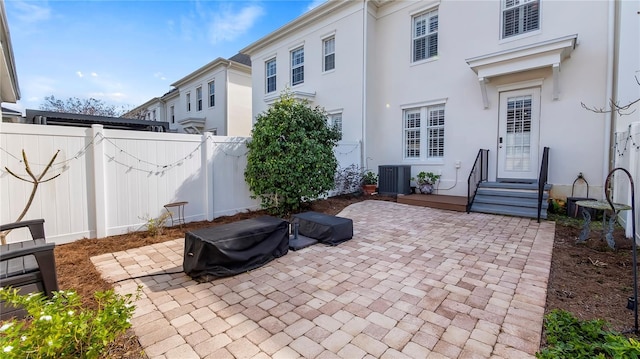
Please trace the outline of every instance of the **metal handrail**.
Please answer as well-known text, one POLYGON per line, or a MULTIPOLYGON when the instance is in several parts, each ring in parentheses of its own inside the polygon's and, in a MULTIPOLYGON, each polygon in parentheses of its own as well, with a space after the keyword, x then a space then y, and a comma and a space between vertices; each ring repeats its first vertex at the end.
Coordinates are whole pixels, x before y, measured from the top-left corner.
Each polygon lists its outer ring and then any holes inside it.
POLYGON ((480 149, 477 155, 468 178, 468 188, 467 205, 466 207, 467 213, 470 213, 471 206, 475 198, 479 184, 483 181, 487 181, 488 171, 488 149, 480 149))
POLYGON ((540 223, 542 207, 542 203, 544 192, 544 190, 548 180, 548 167, 549 147, 544 147, 541 165, 538 181, 538 198, 537 219, 538 223, 540 223))

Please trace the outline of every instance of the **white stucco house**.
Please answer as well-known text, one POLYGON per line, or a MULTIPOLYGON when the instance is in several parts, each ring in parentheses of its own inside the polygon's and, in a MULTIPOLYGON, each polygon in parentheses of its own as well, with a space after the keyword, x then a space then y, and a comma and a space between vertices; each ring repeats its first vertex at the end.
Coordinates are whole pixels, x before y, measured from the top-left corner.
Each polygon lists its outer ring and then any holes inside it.
POLYGON ((251 69, 249 56, 238 54, 228 59, 218 58, 171 84, 173 89, 162 96, 153 98, 128 112, 125 116, 154 121, 162 121, 169 122, 172 131, 192 133, 212 132, 217 135, 232 136, 246 136, 250 134, 252 124, 251 99, 251 69))
MULTIPOLYGON (((15 63, 7 19, 3 1, 0 1, 0 45, 1 49, 0 66, 0 103, 16 103, 20 98, 20 93, 15 63)), ((0 110, 0 115, 2 115, 2 110, 0 110)))
POLYGON ((602 198, 604 180, 613 163, 612 137, 616 127, 613 114, 588 111, 581 104, 604 106, 613 98, 621 75, 615 76, 621 36, 626 36, 627 53, 635 51, 635 70, 638 70, 638 32, 622 34, 621 25, 619 13, 623 11, 637 17, 637 2, 605 1, 578 2, 533 0, 471 1, 406 1, 372 0, 368 1, 328 1, 241 50, 252 58, 253 114, 262 113, 287 86, 295 96, 306 98, 340 120, 345 139, 362 141, 362 166, 375 171, 382 165, 411 166, 411 175, 424 170, 439 173, 438 195, 465 196, 476 187, 467 181, 481 149, 487 149, 485 183, 514 183, 508 191, 528 184, 535 189, 540 176, 544 148, 549 147, 547 183, 551 184, 550 196, 563 198, 571 195, 572 185, 580 172, 589 180, 592 197, 602 198))

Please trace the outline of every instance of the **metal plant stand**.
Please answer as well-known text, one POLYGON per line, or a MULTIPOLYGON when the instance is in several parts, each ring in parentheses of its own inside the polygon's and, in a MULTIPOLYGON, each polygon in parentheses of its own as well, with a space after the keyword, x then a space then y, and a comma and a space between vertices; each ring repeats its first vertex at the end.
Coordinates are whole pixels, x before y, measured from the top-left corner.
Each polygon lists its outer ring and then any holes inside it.
POLYGON ((589 237, 590 231, 591 215, 589 209, 603 210, 603 234, 610 248, 615 249, 615 242, 613 238, 613 233, 615 222, 619 212, 632 209, 632 207, 624 204, 614 203, 604 201, 584 200, 575 202, 577 206, 582 207, 582 212, 584 219, 584 223, 583 228, 579 236, 578 243, 584 243, 589 237), (607 213, 610 216, 607 222, 607 213))

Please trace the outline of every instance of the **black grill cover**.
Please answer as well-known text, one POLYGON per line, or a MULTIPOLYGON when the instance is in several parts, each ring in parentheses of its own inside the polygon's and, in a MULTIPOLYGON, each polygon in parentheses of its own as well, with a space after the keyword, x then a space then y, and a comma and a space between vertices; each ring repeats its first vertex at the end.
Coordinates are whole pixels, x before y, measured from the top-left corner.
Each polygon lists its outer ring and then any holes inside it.
POLYGON ((311 211, 293 215, 293 221, 299 223, 298 231, 301 235, 318 240, 318 242, 330 245, 336 245, 352 238, 353 236, 353 225, 351 219, 329 215, 311 211))
POLYGON ((220 277, 229 276, 255 269, 288 252, 289 226, 288 221, 268 216, 254 218, 209 228, 194 230, 185 234, 185 242, 183 268, 185 273, 194 279, 201 281, 207 281, 220 277))

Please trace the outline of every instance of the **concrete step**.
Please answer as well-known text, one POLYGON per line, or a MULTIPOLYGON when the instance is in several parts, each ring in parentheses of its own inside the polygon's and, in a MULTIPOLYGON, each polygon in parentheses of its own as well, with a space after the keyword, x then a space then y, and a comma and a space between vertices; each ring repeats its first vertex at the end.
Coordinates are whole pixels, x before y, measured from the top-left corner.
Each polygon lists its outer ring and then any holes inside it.
MULTIPOLYGON (((520 183, 498 182, 481 182, 479 188, 507 189, 518 190, 533 190, 538 191, 538 183, 520 183)), ((545 190, 549 190, 552 186, 549 184, 545 185, 545 190)))
MULTIPOLYGON (((522 217, 529 218, 537 218, 537 208, 521 207, 506 206, 493 204, 483 203, 478 203, 474 202, 470 211, 475 212, 493 214, 505 215, 522 217)), ((541 218, 546 220, 547 216, 547 212, 545 208, 541 212, 541 218)))
MULTIPOLYGON (((521 197, 507 196, 485 195, 476 195, 474 203, 482 203, 500 205, 514 207, 537 208, 538 204, 538 199, 536 193, 536 197, 521 197)), ((548 208, 548 202, 543 199, 542 208, 548 208)))

